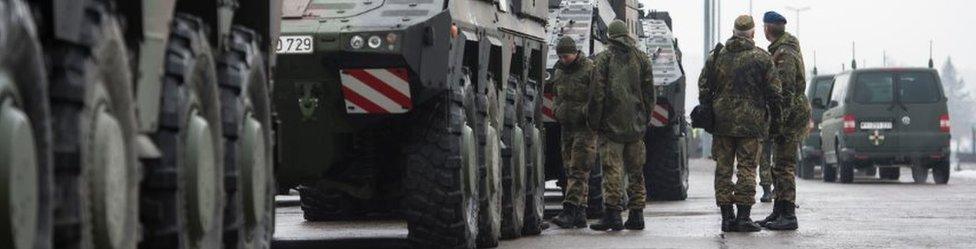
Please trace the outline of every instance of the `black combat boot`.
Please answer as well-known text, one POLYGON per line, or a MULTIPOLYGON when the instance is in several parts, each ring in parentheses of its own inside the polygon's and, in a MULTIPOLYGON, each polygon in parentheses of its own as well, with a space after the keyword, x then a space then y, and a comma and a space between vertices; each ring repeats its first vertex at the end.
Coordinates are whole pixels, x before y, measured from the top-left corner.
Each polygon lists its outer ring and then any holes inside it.
POLYGON ((768 223, 773 221, 777 219, 781 214, 782 206, 780 201, 776 201, 775 203, 774 201, 774 206, 771 214, 770 214, 765 218, 755 222, 759 225, 765 227, 768 223))
POLYGON ((733 232, 733 227, 735 220, 735 215, 734 210, 732 205, 721 205, 720 207, 722 216, 721 229, 724 232, 733 232))
POLYGON ((737 205, 737 217, 734 223, 733 227, 733 231, 740 232, 756 232, 761 230, 761 227, 754 223, 751 219, 751 205, 737 205))
POLYGON ((584 228, 588 225, 582 210, 585 208, 569 203, 564 203, 564 207, 562 212, 555 218, 551 222, 556 225, 562 228, 584 228))
POLYGON ((785 201, 777 201, 777 204, 780 204, 781 208, 781 213, 778 218, 768 223, 767 223, 765 227, 771 230, 795 230, 798 228, 798 224, 795 212, 796 207, 795 204, 785 201))
POLYGON ((621 215, 622 210, 619 210, 608 208, 605 209, 605 214, 597 224, 590 225, 590 229, 600 231, 605 231, 609 230, 618 231, 623 230, 624 228, 622 220, 621 215))
POLYGON ((644 230, 645 226, 643 216, 643 209, 631 209, 629 212, 628 219, 625 223, 625 228, 629 230, 644 230))
POLYGON ((761 185, 761 186, 763 190, 763 194, 760 199, 760 202, 767 203, 772 201, 772 197, 771 186, 769 185, 761 185))
POLYGON ((585 214, 585 218, 588 219, 598 219, 604 216, 605 212, 602 203, 602 201, 599 205, 600 206, 595 206, 592 202, 590 207, 586 208, 585 214))

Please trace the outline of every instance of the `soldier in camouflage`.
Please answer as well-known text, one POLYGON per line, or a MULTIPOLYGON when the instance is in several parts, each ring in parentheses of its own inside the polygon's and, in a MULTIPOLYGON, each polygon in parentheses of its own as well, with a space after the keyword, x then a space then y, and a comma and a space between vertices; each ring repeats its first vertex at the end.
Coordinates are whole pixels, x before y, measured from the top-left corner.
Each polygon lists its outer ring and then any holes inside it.
POLYGON ((715 186, 716 201, 722 212, 722 230, 727 232, 731 231, 752 232, 762 229, 750 219, 751 207, 755 202, 757 157, 761 154, 762 147, 760 141, 768 135, 770 127, 777 128, 779 114, 780 86, 770 54, 755 46, 753 39, 755 26, 751 16, 743 15, 735 19, 735 35, 727 41, 723 49, 707 61, 699 82, 700 95, 699 100, 704 104, 711 104, 714 111, 715 120, 712 153, 716 161, 715 186), (732 178, 733 171, 737 173, 737 182, 733 185, 732 178), (713 74, 714 82, 708 80, 709 74, 713 74), (733 205, 738 209, 736 214, 733 205))
POLYGON ((773 157, 772 152, 773 147, 772 136, 768 136, 762 143, 762 153, 759 158, 759 184, 763 191, 760 201, 765 203, 772 201, 772 192, 773 176, 771 170, 773 157))
POLYGON ((558 40, 556 49, 559 60, 555 66, 555 72, 552 80, 554 88, 555 97, 554 102, 555 115, 561 126, 561 146, 566 176, 566 181, 563 211, 551 222, 563 228, 583 228, 587 226, 586 217, 584 211, 588 202, 588 183, 590 167, 595 159, 597 138, 595 133, 587 126, 584 116, 584 111, 589 95, 590 75, 593 65, 590 60, 580 55, 574 40, 567 35, 558 40))
POLYGON ((781 132, 772 137, 775 164, 772 171, 775 187, 775 200, 773 213, 758 223, 772 230, 795 230, 798 226, 795 214, 795 171, 797 163, 797 148, 800 142, 807 134, 808 129, 807 124, 811 114, 811 108, 806 96, 803 91, 806 83, 803 60, 798 40, 789 33, 785 32, 786 19, 780 14, 770 11, 765 14, 764 18, 765 28, 765 36, 772 43, 769 47, 773 60, 782 83, 782 94, 783 98, 782 113, 782 126, 777 129, 781 132))
POLYGON ((646 55, 635 47, 635 42, 628 34, 628 30, 623 21, 615 20, 609 25, 608 32, 611 39, 608 49, 595 56, 591 84, 590 97, 587 109, 587 121, 591 128, 595 129, 600 137, 600 156, 603 166, 605 202, 605 214, 599 223, 590 226, 591 229, 603 231, 609 230, 621 230, 625 227, 631 230, 640 230, 644 228, 643 209, 645 204, 646 192, 642 167, 645 161, 645 146, 642 138, 649 121, 649 114, 656 102, 656 98, 650 61, 646 55), (624 206, 623 200, 624 192, 623 186, 625 174, 627 178, 629 199, 626 206, 630 210, 626 224, 622 224, 621 216, 624 206))

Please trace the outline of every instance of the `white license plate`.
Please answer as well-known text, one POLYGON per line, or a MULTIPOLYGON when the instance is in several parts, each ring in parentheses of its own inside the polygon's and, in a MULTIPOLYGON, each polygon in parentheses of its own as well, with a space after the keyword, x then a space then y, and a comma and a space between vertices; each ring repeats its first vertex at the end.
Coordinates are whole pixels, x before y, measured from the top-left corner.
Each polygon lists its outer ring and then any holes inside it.
POLYGON ((860 127, 860 129, 865 130, 888 130, 893 128, 891 127, 893 127, 891 122, 861 122, 860 127))
POLYGON ((276 46, 276 50, 278 54, 306 54, 314 52, 314 44, 312 36, 279 36, 278 42, 276 46))

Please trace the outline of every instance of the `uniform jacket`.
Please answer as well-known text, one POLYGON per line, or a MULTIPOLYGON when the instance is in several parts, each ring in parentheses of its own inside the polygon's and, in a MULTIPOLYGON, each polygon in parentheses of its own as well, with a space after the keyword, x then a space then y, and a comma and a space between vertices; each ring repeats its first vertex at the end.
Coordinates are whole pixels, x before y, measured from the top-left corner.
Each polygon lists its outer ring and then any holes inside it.
POLYGON ((656 98, 651 65, 648 56, 635 47, 629 38, 623 37, 612 40, 608 49, 596 55, 591 80, 591 96, 588 103, 588 122, 591 128, 596 130, 603 136, 615 142, 626 143, 633 142, 641 139, 649 121, 649 114, 656 102, 656 98))
POLYGON ((710 63, 714 63, 715 68, 714 72, 703 71, 699 81, 700 101, 712 103, 715 116, 715 122, 714 135, 735 137, 764 138, 769 133, 770 123, 779 124, 781 91, 781 84, 776 72, 770 54, 757 47, 751 39, 740 37, 732 37, 726 43, 724 49, 714 58, 710 58, 710 63), (708 81, 708 73, 715 73, 714 82, 708 81))
POLYGON ((807 130, 807 126, 811 113, 809 101, 804 93, 806 83, 803 60, 800 48, 799 41, 789 33, 785 33, 768 47, 771 54, 782 84, 783 106, 782 104, 783 113, 782 117, 783 125, 780 129, 785 135, 802 135, 807 130))
POLYGON ((589 96, 590 76, 593 66, 592 61, 579 54, 577 58, 573 63, 565 64, 560 61, 555 66, 555 73, 552 81, 555 95, 554 103, 554 113, 562 128, 571 131, 582 131, 589 130, 584 117, 585 109, 589 96))

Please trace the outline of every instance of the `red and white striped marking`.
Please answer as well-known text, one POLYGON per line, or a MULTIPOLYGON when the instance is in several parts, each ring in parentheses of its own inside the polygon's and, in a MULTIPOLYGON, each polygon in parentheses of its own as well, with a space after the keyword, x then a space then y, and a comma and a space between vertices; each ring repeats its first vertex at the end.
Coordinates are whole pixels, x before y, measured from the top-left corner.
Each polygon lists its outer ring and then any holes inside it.
POLYGON ((545 92, 543 101, 542 114, 543 122, 557 122, 556 117, 555 119, 553 105, 554 94, 550 93, 546 93, 545 92))
POLYGON ((663 127, 669 123, 669 112, 667 106, 660 104, 656 104, 651 114, 650 125, 654 127, 663 127))
POLYGON ((389 69, 343 69, 340 75, 342 93, 344 97, 347 113, 354 114, 396 114, 408 112, 412 107, 409 83, 409 72, 403 68, 391 68, 389 69))

